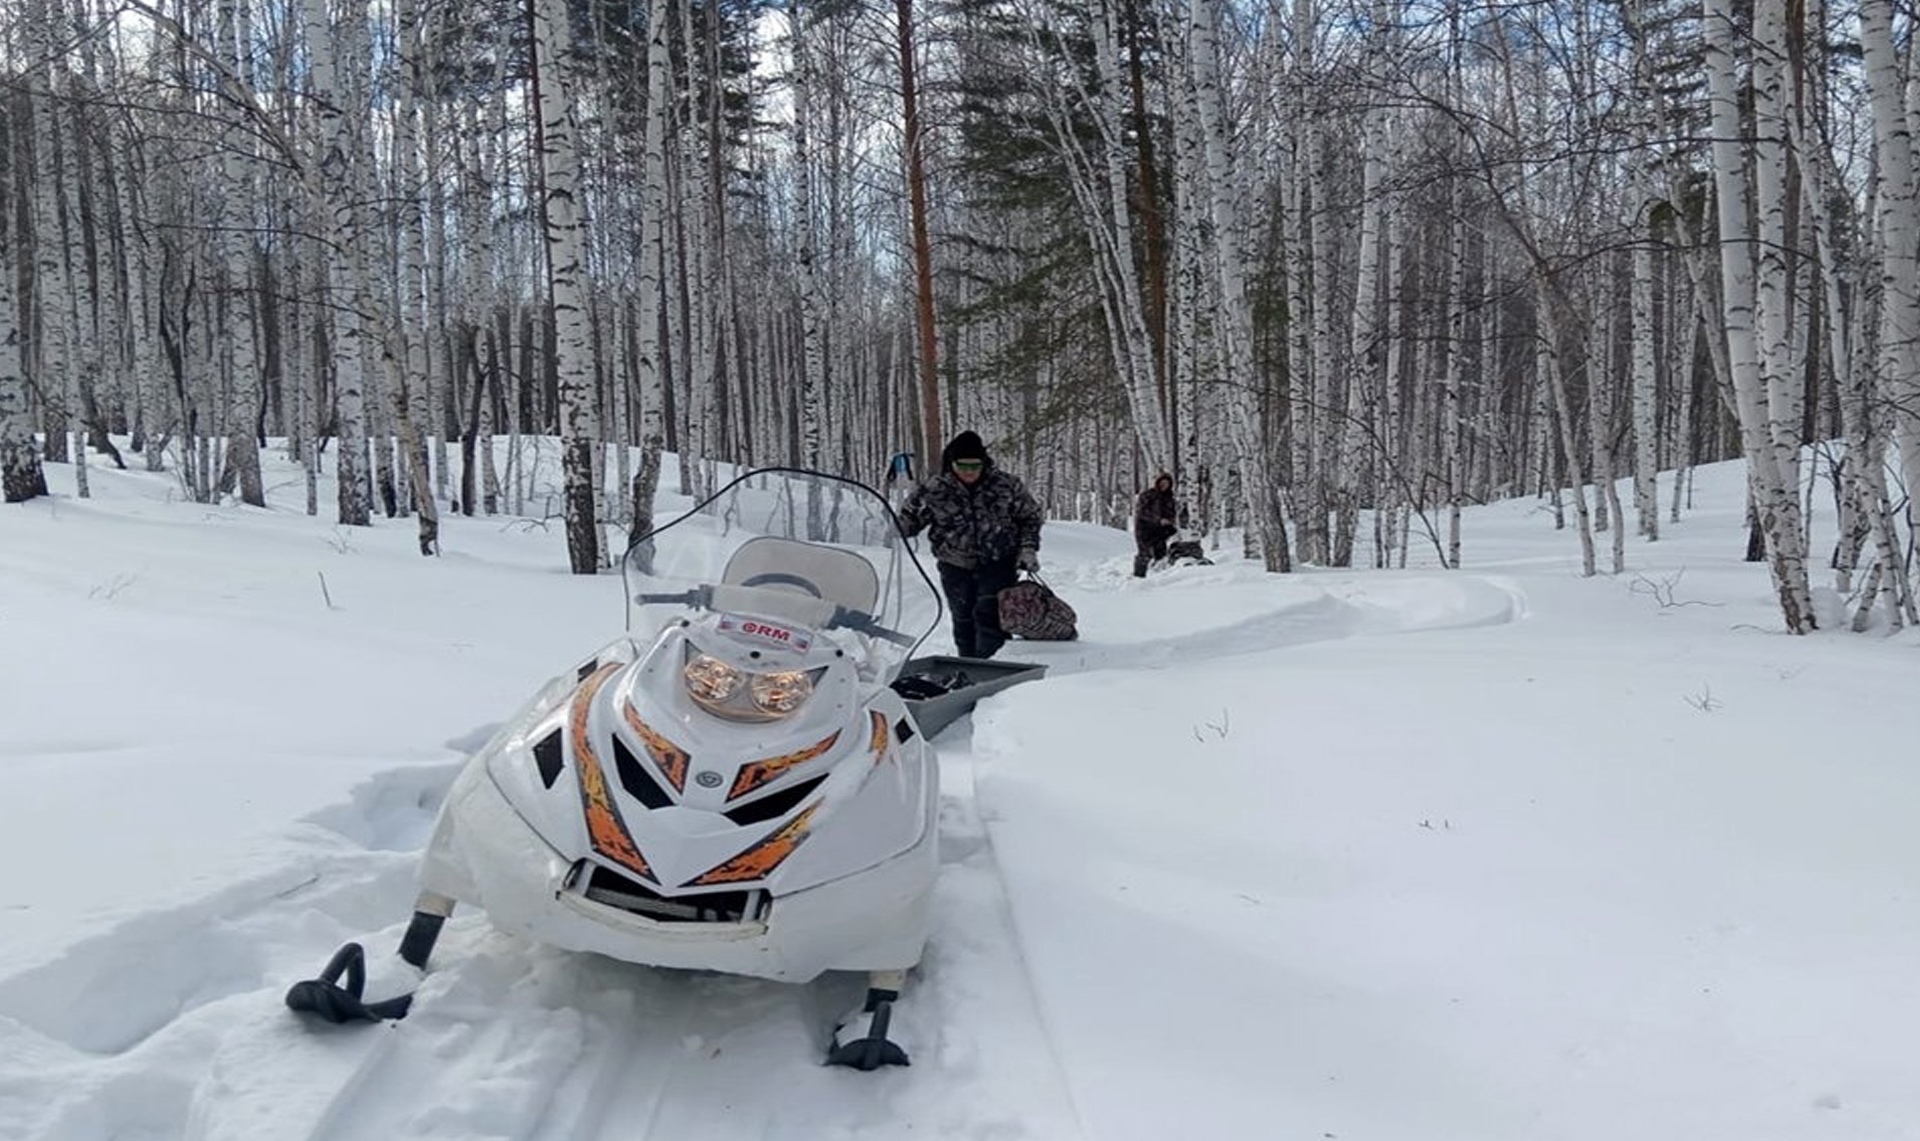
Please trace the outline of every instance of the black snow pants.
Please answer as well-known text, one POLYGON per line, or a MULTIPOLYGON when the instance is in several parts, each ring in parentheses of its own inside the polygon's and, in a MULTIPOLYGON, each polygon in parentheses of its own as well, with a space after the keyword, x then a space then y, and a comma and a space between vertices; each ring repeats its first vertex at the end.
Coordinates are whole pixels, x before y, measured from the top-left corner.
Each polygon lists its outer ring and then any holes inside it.
POLYGON ((1010 558, 967 569, 941 561, 937 566, 950 612, 957 655, 970 658, 991 658, 1009 638, 1000 624, 998 610, 998 592, 1014 584, 1018 575, 1014 561, 1010 558))
POLYGON ((1149 564, 1166 558, 1168 541, 1173 533, 1173 529, 1136 522, 1136 555, 1133 568, 1133 577, 1145 577, 1149 564))

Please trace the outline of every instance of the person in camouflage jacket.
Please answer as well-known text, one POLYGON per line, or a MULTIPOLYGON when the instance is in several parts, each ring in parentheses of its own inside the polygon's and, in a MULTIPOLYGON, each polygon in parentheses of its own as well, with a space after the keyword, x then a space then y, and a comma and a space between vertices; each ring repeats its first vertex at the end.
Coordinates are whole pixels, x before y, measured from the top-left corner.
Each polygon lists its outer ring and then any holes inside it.
POLYGON ((1008 640, 998 618, 998 592, 1013 584, 1019 571, 1037 571, 1042 517, 1038 503, 1017 478, 995 466, 978 434, 963 430, 943 449, 941 468, 916 487, 898 514, 902 535, 909 538, 926 529, 951 613, 957 653, 960 657, 991 658, 1008 640))

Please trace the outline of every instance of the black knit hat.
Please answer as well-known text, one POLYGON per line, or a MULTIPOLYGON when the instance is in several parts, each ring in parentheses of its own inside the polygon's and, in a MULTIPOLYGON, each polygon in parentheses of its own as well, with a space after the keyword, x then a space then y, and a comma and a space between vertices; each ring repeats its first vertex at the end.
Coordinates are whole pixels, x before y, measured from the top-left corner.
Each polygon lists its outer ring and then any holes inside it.
POLYGON ((977 433, 967 430, 956 435, 945 447, 942 453, 942 467, 950 467, 957 459, 977 459, 985 461, 989 458, 984 442, 977 433))

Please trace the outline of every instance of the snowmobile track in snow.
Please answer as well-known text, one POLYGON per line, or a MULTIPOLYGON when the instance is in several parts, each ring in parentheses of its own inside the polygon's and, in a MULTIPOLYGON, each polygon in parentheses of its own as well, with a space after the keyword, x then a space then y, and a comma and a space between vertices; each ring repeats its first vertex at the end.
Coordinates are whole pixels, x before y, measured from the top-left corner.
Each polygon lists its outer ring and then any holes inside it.
MULTIPOLYGON (((972 765, 962 723, 943 757, 943 868, 934 938, 901 1003, 897 1031, 914 1058, 912 1067, 861 1073, 822 1064, 833 1021, 860 1000, 865 977, 834 973, 803 987, 711 973, 659 970, 527 945, 493 932, 471 914, 451 923, 409 1019, 379 1026, 294 1028, 286 1011, 271 1012, 269 1042, 250 1034, 222 1044, 224 1053, 261 1069, 247 1085, 287 1090, 273 1133, 313 1141, 397 1141, 422 1137, 531 1141, 636 1141, 698 1136, 705 1141, 913 1136, 1068 1141, 1082 1134, 1057 1063, 1036 1074, 1033 1059, 1053 1057, 1021 959, 1003 887, 973 796, 972 765)), ((249 1122, 223 1118, 210 1103, 191 1141, 224 1141, 249 1135, 249 1122)), ((211 1102, 234 1077, 229 1065, 199 1092, 211 1102)))
POLYGON ((54 1136, 232 1138, 261 1135, 258 1120, 242 1127, 224 1113, 229 1092, 251 1090, 249 1073, 274 1054, 298 1057, 282 1039, 291 1028, 279 1001, 282 973, 346 931, 383 923, 412 895, 412 849, 422 841, 452 766, 415 766, 376 774, 353 791, 351 802, 366 808, 357 831, 333 828, 324 812, 308 819, 313 830, 294 856, 251 868, 245 878, 197 897, 184 895, 113 922, 42 963, 0 978, 0 1138, 54 1136))
MULTIPOLYGON (((411 896, 412 866, 453 766, 411 766, 376 774, 344 800, 308 816, 317 840, 304 858, 255 870, 243 884, 131 917, 50 962, 0 979, 0 1047, 41 1076, 0 1061, 0 1112, 33 1135, 53 1131, 231 1141, 269 1136, 325 1141, 419 1137, 554 1141, 879 1136, 1063 1139, 1085 1135, 1028 975, 1005 886, 974 794, 970 720, 943 734, 942 859, 934 937, 898 1008, 896 1030, 915 1064, 865 1075, 821 1064, 833 1020, 856 1003, 865 980, 833 975, 803 987, 701 973, 657 970, 527 945, 491 931, 476 913, 450 923, 411 1018, 386 1026, 306 1027, 280 1005, 287 983, 318 967, 343 937, 361 940, 375 959, 391 961, 411 896), (179 957, 166 948, 187 932, 220 954, 179 957)), ((1165 664, 1359 634, 1509 621, 1525 612, 1525 599, 1495 579, 1462 581, 1423 613, 1405 613, 1369 582, 1370 596, 1313 599, 1218 630, 1112 646, 1082 643, 1047 648, 1059 673, 1118 662, 1165 664)))

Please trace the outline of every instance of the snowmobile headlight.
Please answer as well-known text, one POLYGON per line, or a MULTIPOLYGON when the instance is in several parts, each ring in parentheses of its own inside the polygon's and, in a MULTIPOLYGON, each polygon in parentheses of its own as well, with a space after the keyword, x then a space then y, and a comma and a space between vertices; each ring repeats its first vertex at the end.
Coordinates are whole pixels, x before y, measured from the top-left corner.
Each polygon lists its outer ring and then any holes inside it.
POLYGON ((700 704, 711 708, 725 703, 739 691, 743 676, 742 672, 729 664, 707 655, 699 655, 687 663, 683 670, 683 677, 689 694, 700 704))
POLYGON ((754 705, 764 712, 777 716, 787 716, 797 709, 811 696, 814 687, 812 679, 806 671, 783 671, 774 673, 755 674, 751 676, 750 691, 754 705))
POLYGON ((689 646, 682 679, 690 696, 705 711, 725 720, 759 722, 777 720, 789 716, 803 706, 812 695, 826 667, 809 670, 778 670, 761 673, 741 669, 689 646))

